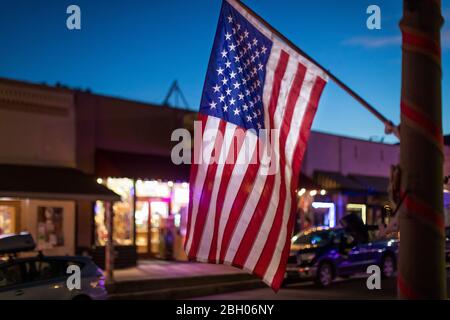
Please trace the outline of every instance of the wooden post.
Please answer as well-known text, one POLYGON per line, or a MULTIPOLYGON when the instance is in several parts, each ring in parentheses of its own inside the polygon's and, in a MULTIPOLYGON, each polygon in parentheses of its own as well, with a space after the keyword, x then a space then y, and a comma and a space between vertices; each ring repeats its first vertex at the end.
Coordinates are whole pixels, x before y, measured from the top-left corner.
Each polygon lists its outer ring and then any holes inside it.
POLYGON ((400 245, 398 279, 398 297, 405 299, 446 299, 446 279, 444 247, 445 243, 444 230, 443 191, 443 154, 441 80, 442 76, 441 63, 440 30, 443 23, 440 0, 403 0, 403 17, 400 23, 402 34, 402 84, 400 141, 401 193, 405 196, 403 204, 400 209, 399 221, 400 231, 400 245))
POLYGON ((106 282, 108 286, 114 283, 114 276, 113 272, 114 268, 114 253, 113 230, 113 218, 114 220, 112 206, 111 202, 106 202, 105 205, 106 222, 107 226, 108 237, 107 242, 105 248, 105 264, 106 282))

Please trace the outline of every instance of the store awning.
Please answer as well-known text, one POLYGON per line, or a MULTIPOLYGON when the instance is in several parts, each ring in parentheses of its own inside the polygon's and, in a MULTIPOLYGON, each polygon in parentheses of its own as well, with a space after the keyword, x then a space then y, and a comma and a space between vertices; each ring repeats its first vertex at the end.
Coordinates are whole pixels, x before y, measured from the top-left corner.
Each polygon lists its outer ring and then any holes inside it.
POLYGON ((318 183, 325 189, 346 192, 352 192, 370 194, 388 194, 389 178, 385 177, 350 174, 351 175, 343 175, 337 172, 317 171, 314 176, 314 180, 318 183))
POLYGON ((385 177, 372 176, 360 175, 349 175, 350 178, 356 181, 363 186, 370 193, 383 194, 387 194, 388 192, 389 182, 389 178, 385 177))
POLYGON ((345 191, 358 192, 365 192, 366 188, 362 185, 356 181, 347 176, 341 174, 337 172, 319 171, 314 172, 314 181, 322 186, 324 189, 332 191, 333 190, 345 191))
POLYGON ((304 188, 308 190, 319 190, 323 188, 318 184, 314 183, 314 181, 303 173, 301 173, 299 179, 298 188, 304 188))
POLYGON ((99 177, 107 177, 139 179, 156 179, 178 181, 189 181, 190 170, 190 166, 185 164, 179 165, 174 165, 169 155, 165 156, 145 154, 119 152, 107 150, 97 149, 95 159, 95 174, 99 177))
POLYGON ((77 169, 62 167, 53 167, 18 165, 0 165, 0 197, 36 198, 41 199, 70 200, 87 200, 120 201, 120 196, 115 193, 104 186, 97 183, 95 177, 87 175, 77 169))

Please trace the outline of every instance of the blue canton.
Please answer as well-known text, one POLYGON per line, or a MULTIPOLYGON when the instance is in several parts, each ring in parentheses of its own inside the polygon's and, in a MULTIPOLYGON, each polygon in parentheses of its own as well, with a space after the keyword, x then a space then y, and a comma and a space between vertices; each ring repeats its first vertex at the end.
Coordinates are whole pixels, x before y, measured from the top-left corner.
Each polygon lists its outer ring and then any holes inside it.
POLYGON ((272 42, 266 37, 228 3, 224 0, 221 12, 208 68, 199 112, 223 119, 245 129, 253 129, 257 131, 264 128, 264 111, 262 98, 266 71, 266 66, 270 53, 272 42))

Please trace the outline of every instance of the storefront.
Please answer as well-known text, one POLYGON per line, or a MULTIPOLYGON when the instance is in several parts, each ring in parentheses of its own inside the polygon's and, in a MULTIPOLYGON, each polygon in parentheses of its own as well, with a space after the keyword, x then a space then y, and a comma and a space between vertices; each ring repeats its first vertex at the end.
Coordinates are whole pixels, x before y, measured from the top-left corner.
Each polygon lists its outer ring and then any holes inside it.
POLYGON ((70 168, 14 165, 0 165, 0 216, 0 235, 7 234, 25 232, 31 233, 36 243, 37 249, 46 255, 74 255, 76 251, 77 207, 78 202, 87 200, 92 201, 99 199, 105 202, 113 202, 119 200, 118 195, 95 182, 95 178, 86 175, 75 169, 70 168))
MULTIPOLYGON (((187 182, 179 182, 122 178, 99 178, 98 181, 121 196, 121 201, 114 204, 113 209, 114 216, 113 237, 116 246, 130 246, 134 247, 139 258, 143 259, 148 258, 186 260, 183 248, 184 238, 186 234, 187 213, 189 197, 189 187, 187 182)), ((105 246, 107 239, 107 230, 105 220, 105 204, 101 201, 96 201, 94 210, 95 230, 95 241, 97 246, 105 246)))

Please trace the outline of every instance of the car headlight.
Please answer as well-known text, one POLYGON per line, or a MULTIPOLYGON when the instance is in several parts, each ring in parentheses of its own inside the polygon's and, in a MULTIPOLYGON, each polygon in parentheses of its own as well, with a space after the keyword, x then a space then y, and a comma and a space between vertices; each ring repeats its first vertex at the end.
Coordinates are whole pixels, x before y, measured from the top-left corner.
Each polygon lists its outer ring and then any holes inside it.
POLYGON ((299 259, 300 261, 298 262, 310 262, 314 259, 315 255, 315 253, 304 253, 299 255, 299 259))

